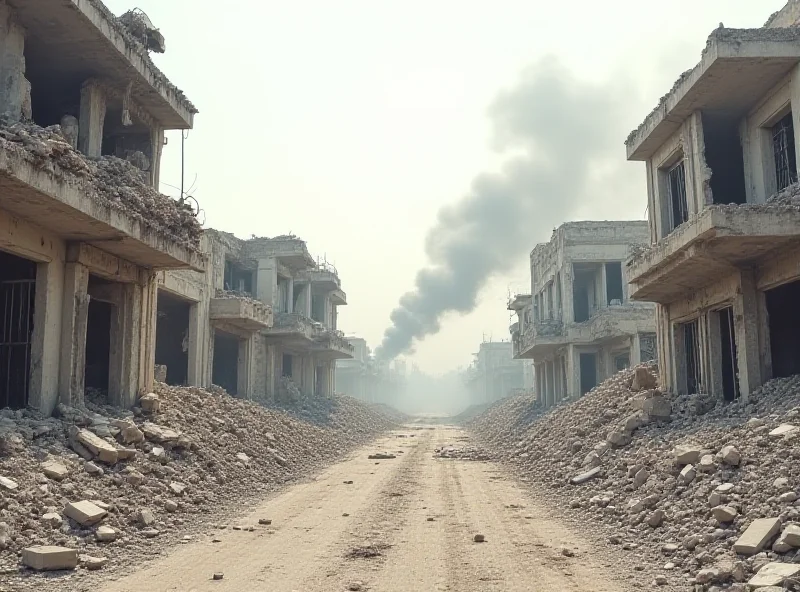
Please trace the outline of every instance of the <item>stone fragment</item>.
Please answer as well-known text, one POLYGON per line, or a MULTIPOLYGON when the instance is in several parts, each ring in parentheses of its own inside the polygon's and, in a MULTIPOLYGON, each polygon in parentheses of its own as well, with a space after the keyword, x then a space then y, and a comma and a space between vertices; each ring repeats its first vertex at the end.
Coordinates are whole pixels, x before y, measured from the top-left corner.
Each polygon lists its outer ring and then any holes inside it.
POLYGON ((754 520, 736 542, 733 547, 734 552, 745 555, 754 555, 760 551, 777 535, 780 530, 781 522, 779 518, 762 518, 754 520))
POLYGON ((792 524, 786 526, 781 536, 788 545, 794 548, 800 548, 800 525, 792 524))
POLYGON ((215 581, 221 580, 224 578, 224 574, 221 572, 215 572, 212 577, 215 581))
POLYGON ((144 441, 144 434, 136 425, 132 420, 114 420, 113 423, 121 432, 116 437, 124 444, 135 444, 144 441))
POLYGON ((641 403, 640 409, 651 418, 661 419, 670 418, 672 409, 670 401, 660 393, 656 391, 651 395, 644 398, 641 403))
POLYGON ((614 430, 607 435, 607 439, 610 444, 615 447, 618 448, 626 446, 631 443, 631 436, 623 431, 621 430, 614 430))
POLYGON ((236 456, 237 460, 238 460, 244 464, 249 464, 250 461, 250 457, 246 454, 241 452, 236 454, 236 456))
POLYGON ((270 519, 260 518, 258 522, 260 526, 261 525, 270 525, 272 524, 272 520, 270 519))
POLYGON ((12 491, 18 489, 18 483, 12 479, 0 475, 0 487, 4 488, 4 489, 12 491))
POLYGON ((683 465, 693 464, 699 461, 701 456, 702 451, 700 447, 688 444, 683 444, 675 447, 673 454, 677 463, 683 465))
POLYGON ((692 464, 687 464, 681 471, 679 477, 679 481, 684 485, 691 483, 694 479, 696 475, 696 470, 692 464))
POLYGON ((639 391, 647 389, 654 389, 657 385, 657 380, 653 373, 647 367, 637 367, 634 372, 634 376, 631 389, 634 391, 639 391))
POLYGON ((161 402, 159 397, 154 393, 148 393, 140 398, 139 405, 144 413, 149 414, 155 414, 159 412, 161 407, 161 402))
POLYGON ((789 491, 784 493, 779 496, 779 500, 784 503, 792 503, 798 499, 797 493, 793 491, 789 491))
POLYGON ((146 508, 143 508, 138 511, 136 515, 136 519, 139 524, 146 527, 152 525, 155 521, 155 516, 151 510, 146 508))
POLYGON ((85 429, 80 429, 76 436, 76 440, 101 461, 107 464, 115 464, 118 459, 117 449, 110 443, 90 431, 85 429))
POLYGON ((83 526, 90 526, 99 522, 107 515, 107 511, 99 507, 93 503, 87 500, 76 502, 72 502, 67 504, 64 510, 64 515, 83 526))
POLYGON ((134 486, 138 486, 142 484, 145 479, 144 475, 136 471, 132 471, 127 475, 126 479, 129 484, 134 486))
POLYGON ((765 565, 749 580, 748 585, 754 589, 764 588, 770 586, 782 586, 786 579, 795 577, 800 571, 800 565, 787 563, 772 562, 765 565))
POLYGON ((159 443, 171 442, 177 440, 180 435, 174 430, 157 425, 150 422, 146 422, 140 427, 147 439, 159 443))
POLYGON ((108 560, 107 558, 90 556, 91 555, 80 555, 79 560, 80 560, 80 564, 88 570, 97 570, 102 568, 107 564, 108 560))
POLYGON ((720 579, 720 571, 717 567, 708 568, 702 569, 697 573, 695 577, 695 581, 699 584, 705 584, 715 582, 720 579))
POLYGON ((712 514, 719 522, 724 523, 731 522, 737 517, 738 513, 737 509, 733 507, 720 505, 712 509, 712 514))
POLYGON ((105 525, 100 525, 97 529, 95 533, 95 537, 97 541, 102 542, 111 542, 117 539, 117 533, 114 529, 110 527, 105 525))
POLYGON ((769 432, 769 437, 777 439, 785 437, 797 435, 797 433, 800 428, 797 426, 790 424, 782 424, 769 432))
POLYGON ((640 487, 645 484, 650 476, 649 470, 642 468, 635 474, 633 483, 634 487, 638 489, 640 487))
POLYGON ((655 528, 661 525, 664 519, 664 513, 662 509, 658 509, 651 513, 651 514, 648 518, 648 525, 655 528))
POLYGON ((160 534, 160 533, 157 529, 150 527, 151 528, 146 528, 141 531, 143 536, 147 538, 154 538, 160 534))
POLYGON ((67 467, 56 461, 52 460, 42 464, 42 472, 49 478, 58 481, 63 480, 69 473, 67 467))
POLYGON ((732 466, 738 466, 741 462, 741 455, 736 447, 732 445, 727 445, 729 446, 725 446, 721 449, 721 453, 722 461, 726 464, 732 466))
POLYGON ((179 482, 174 481, 169 483, 169 487, 174 494, 181 496, 185 491, 187 486, 179 482))
POLYGON ((729 493, 734 489, 734 485, 731 483, 724 483, 716 487, 715 491, 721 494, 725 494, 729 493))
POLYGON ((40 521, 44 524, 52 528, 60 528, 63 523, 63 519, 59 513, 53 512, 49 512, 41 515, 40 521))
POLYGON ((83 467, 85 472, 91 475, 100 475, 104 474, 104 470, 100 467, 94 463, 90 461, 85 462, 83 467))
POLYGON ((164 505, 166 511, 171 513, 176 511, 178 507, 178 505, 175 501, 171 500, 167 500, 164 505))
POLYGON ((712 472, 716 469, 716 465, 713 456, 709 454, 702 456, 697 466, 698 469, 702 472, 712 472))
POLYGON ((476 543, 481 543, 485 542, 485 536, 482 534, 475 534, 472 540, 476 543))
POLYGON ((598 466, 586 472, 571 478, 570 483, 574 485, 578 485, 587 482, 601 474, 601 467, 598 466))
POLYGON ((784 477, 780 477, 775 479, 773 483, 773 487, 779 491, 783 492, 788 491, 790 487, 788 478, 784 477))
POLYGON ((22 550, 22 563, 28 567, 40 571, 69 570, 76 569, 78 562, 78 555, 77 550, 58 546, 32 546, 22 550))

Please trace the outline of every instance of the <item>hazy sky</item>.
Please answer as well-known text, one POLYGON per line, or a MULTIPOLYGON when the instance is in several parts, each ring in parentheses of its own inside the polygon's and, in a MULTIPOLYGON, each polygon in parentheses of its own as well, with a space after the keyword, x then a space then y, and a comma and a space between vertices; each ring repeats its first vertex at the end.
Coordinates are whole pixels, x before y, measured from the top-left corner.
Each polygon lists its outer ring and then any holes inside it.
MULTIPOLYGON (((555 61, 576 87, 607 88, 618 104, 618 159, 590 172, 598 196, 584 189, 571 212, 574 219, 644 218, 646 201, 643 164, 625 162, 624 138, 640 123, 681 72, 695 65, 709 33, 722 22, 728 27, 758 27, 786 2, 779 0, 675 0, 655 16, 652 3, 632 0, 554 2, 415 0, 281 2, 232 0, 226 3, 138 0, 137 4, 166 36, 167 52, 153 59, 200 109, 186 143, 186 185, 196 180, 194 193, 206 215, 206 225, 244 237, 293 233, 307 240, 313 254, 324 256, 337 266, 350 305, 340 308, 339 328, 363 336, 374 348, 380 341, 400 297, 414 287, 416 272, 426 264, 425 240, 442 207, 454 205, 468 193, 476 176, 501 170, 509 155, 500 152, 489 113, 498 96, 523 96, 524 74, 545 60, 555 61)), ((510 315, 504 308, 508 291, 529 291, 528 251, 550 236, 540 229, 528 236, 520 257, 478 293, 478 307, 467 316, 447 315, 439 333, 420 342, 412 358, 422 370, 436 373, 467 365, 483 336, 507 340, 510 315)), ((180 181, 180 134, 171 134, 162 163, 162 191, 176 196, 180 181)), ((564 138, 580 148, 579 125, 566 121, 564 138)), ((134 6, 129 0, 105 0, 117 15, 134 6)), ((608 118, 601 112, 579 118, 582 125, 603 124, 608 118)), ((562 161, 566 187, 574 181, 562 161)), ((549 196, 537 195, 545 211, 549 196)))

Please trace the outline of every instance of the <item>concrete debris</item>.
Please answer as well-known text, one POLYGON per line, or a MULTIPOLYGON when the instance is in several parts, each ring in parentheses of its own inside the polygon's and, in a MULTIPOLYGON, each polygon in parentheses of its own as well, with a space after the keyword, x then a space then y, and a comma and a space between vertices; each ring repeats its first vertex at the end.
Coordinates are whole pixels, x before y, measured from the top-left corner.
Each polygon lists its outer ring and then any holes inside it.
POLYGON ((154 393, 150 393, 141 397, 139 401, 139 405, 144 413, 149 414, 155 414, 159 412, 161 403, 159 397, 154 393))
MULTIPOLYGON (((161 404, 157 425, 152 415, 136 416, 129 411, 87 402, 85 409, 59 407, 59 418, 43 416, 31 409, 0 413, 0 431, 11 444, 0 456, 0 473, 5 483, 13 482, 17 487, 0 489, 0 556, 17 558, 28 548, 26 564, 39 569, 74 569, 78 563, 77 552, 118 565, 141 561, 152 555, 154 540, 160 545, 177 544, 226 509, 261 497, 288 481, 305 477, 312 471, 371 441, 374 437, 398 424, 350 397, 304 400, 299 411, 268 409, 256 403, 228 396, 220 389, 181 388, 158 385, 155 391, 161 404), (102 463, 98 454, 115 450, 118 457, 114 464, 102 463), (70 559, 65 563, 62 555, 48 551, 50 545, 67 549, 70 559), (116 442, 127 441, 134 455, 124 457, 116 442), (102 438, 94 431, 108 428, 111 435, 102 438), (60 480, 45 475, 45 466, 52 475, 65 475, 60 480), (249 462, 243 463, 236 455, 245 454, 249 462), (131 439, 134 427, 141 435, 131 439), (162 449, 158 457, 151 452, 156 448, 162 449), (297 419, 301 413, 308 421, 297 419)), ((20 589, 17 572, 0 574, 0 588, 20 589)), ((75 587, 62 582, 60 590, 75 587)))
POLYGON ((77 550, 58 546, 32 546, 22 550, 22 563, 26 566, 39 571, 69 570, 77 568, 78 563, 78 554, 77 550))
POLYGON ((376 454, 372 454, 368 455, 368 459, 377 460, 385 460, 398 458, 393 454, 381 453, 374 453, 376 454))
POLYGON ((774 562, 763 566, 747 583, 753 589, 763 589, 770 586, 780 587, 781 591, 784 583, 787 579, 792 578, 800 574, 800 565, 774 562))
POLYGON ((673 567, 663 573, 667 581, 658 586, 685 585, 687 577, 700 590, 725 589, 733 583, 743 590, 743 584, 770 560, 800 564, 800 510, 797 486, 800 482, 800 455, 792 439, 800 422, 800 376, 772 380, 750 394, 749 400, 725 403, 704 397, 659 393, 670 403, 671 415, 666 422, 638 416, 648 392, 632 390, 636 368, 618 373, 583 397, 542 412, 531 395, 511 398, 495 404, 467 425, 479 446, 492 452, 493 459, 505 463, 522 478, 538 485, 553 501, 590 528, 599 530, 605 539, 627 550, 636 550, 636 560, 663 566, 665 553, 673 567), (630 441, 617 447, 607 437, 614 431, 630 434, 630 441))
POLYGON ((191 208, 160 193, 148 184, 142 171, 126 160, 111 156, 103 156, 98 159, 87 158, 70 144, 60 125, 42 128, 32 123, 13 122, 0 118, 0 150, 16 156, 38 168, 47 170, 55 178, 80 186, 84 193, 101 204, 116 208, 135 218, 142 224, 167 235, 180 242, 198 249, 202 229, 191 208))
POLYGON ((482 461, 488 460, 490 456, 486 451, 481 448, 473 446, 465 446, 459 447, 448 445, 436 449, 434 452, 434 458, 456 459, 482 461))
POLYGON ((475 534, 472 540, 476 543, 482 543, 486 541, 485 536, 486 535, 480 534, 475 534))
POLYGON ((63 480, 69 473, 69 469, 61 463, 53 460, 45 463, 42 466, 42 472, 49 478, 58 481, 63 480))
POLYGON ((84 567, 89 570, 97 570, 102 568, 108 563, 108 559, 103 557, 96 557, 88 555, 80 555, 79 558, 80 565, 84 567))

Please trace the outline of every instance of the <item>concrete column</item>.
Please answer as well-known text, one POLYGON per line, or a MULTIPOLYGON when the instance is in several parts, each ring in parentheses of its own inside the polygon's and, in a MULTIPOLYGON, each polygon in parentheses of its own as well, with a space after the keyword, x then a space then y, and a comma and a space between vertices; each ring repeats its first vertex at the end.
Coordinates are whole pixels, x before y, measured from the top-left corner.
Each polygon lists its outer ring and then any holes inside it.
POLYGON ((268 401, 275 401, 276 382, 278 379, 278 365, 276 362, 276 347, 273 345, 266 345, 266 397, 268 401))
POLYGON ((562 276, 563 313, 563 320, 566 325, 574 322, 574 307, 573 292, 574 272, 573 267, 571 262, 566 262, 563 268, 561 276, 562 276))
POLYGON ((722 321, 720 312, 712 311, 707 315, 708 319, 708 330, 706 342, 708 349, 709 384, 708 385, 709 392, 716 397, 723 398, 724 394, 723 381, 722 358, 721 327, 720 326, 722 321))
POLYGON ((59 382, 59 366, 62 313, 63 281, 64 264, 60 261, 37 264, 35 291, 34 314, 30 367, 31 375, 29 390, 29 405, 45 415, 51 415, 58 402, 59 382))
POLYGON ((639 333, 637 333, 632 336, 631 340, 630 359, 630 363, 632 367, 639 364, 642 362, 641 357, 642 357, 641 348, 641 337, 639 333))
POLYGON ((82 83, 80 98, 80 110, 78 144, 78 149, 87 156, 94 158, 100 157, 103 137, 103 129, 106 112, 106 99, 105 92, 96 80, 90 79, 82 83))
POLYGON ((294 312, 293 304, 294 300, 294 282, 293 278, 289 278, 287 282, 286 294, 287 300, 287 313, 291 313, 294 312))
POLYGON ((569 345, 567 352, 566 372, 567 380, 567 389, 568 397, 574 399, 579 398, 581 394, 580 389, 580 356, 578 350, 574 345, 569 345))
POLYGON ((743 400, 747 401, 751 393, 762 384, 761 365, 759 346, 759 324, 767 319, 760 319, 758 290, 756 288, 755 275, 752 269, 741 270, 740 288, 734 300, 734 323, 738 363, 740 390, 740 394, 743 400))
POLYGON ((206 357, 208 349, 207 344, 209 338, 208 331, 208 310, 203 302, 195 302, 190 306, 189 321, 189 332, 187 381, 189 385, 203 387, 207 386, 206 379, 206 369, 209 365, 210 358, 206 357))
POLYGON ((153 390, 154 382, 154 377, 157 311, 157 282, 155 273, 149 270, 141 270, 140 275, 140 289, 132 291, 128 297, 132 302, 131 306, 133 310, 139 311, 138 314, 125 315, 131 325, 128 329, 132 336, 129 340, 132 350, 130 357, 134 366, 132 371, 138 370, 138 390, 133 396, 145 394, 153 390), (138 342, 135 336, 138 332, 138 342), (138 351, 138 356, 133 353, 138 351))
POLYGON ((607 272, 605 263, 602 262, 600 272, 600 291, 601 293, 599 297, 598 308, 606 308, 609 304, 608 300, 607 283, 607 272))
POLYGON ((26 68, 24 54, 25 30, 17 23, 12 9, 3 2, 0 6, 0 109, 14 121, 18 121, 22 118, 23 106, 28 98, 29 101, 30 86, 24 75, 26 68))
POLYGON ((150 177, 151 185, 158 190, 160 181, 160 165, 164 142, 164 130, 160 127, 156 125, 151 130, 151 146, 152 158, 150 172, 150 177))
POLYGON ((332 304, 332 313, 331 328, 333 329, 337 329, 338 327, 338 306, 332 304))
POLYGON ((313 358, 311 355, 304 355, 294 358, 300 362, 301 372, 301 377, 300 384, 298 386, 303 394, 310 397, 314 395, 315 381, 315 366, 313 358))
POLYGON ((253 336, 249 338, 241 338, 237 341, 239 345, 238 354, 237 391, 237 397, 248 399, 252 399, 253 392, 252 385, 252 378, 253 374, 252 370, 253 352, 254 351, 253 336))
POLYGON ((85 266, 76 262, 66 262, 65 267, 64 290, 62 312, 61 335, 61 350, 59 372, 59 397, 61 402, 70 407, 83 403, 84 391, 85 355, 89 300, 88 291, 89 272, 85 266))

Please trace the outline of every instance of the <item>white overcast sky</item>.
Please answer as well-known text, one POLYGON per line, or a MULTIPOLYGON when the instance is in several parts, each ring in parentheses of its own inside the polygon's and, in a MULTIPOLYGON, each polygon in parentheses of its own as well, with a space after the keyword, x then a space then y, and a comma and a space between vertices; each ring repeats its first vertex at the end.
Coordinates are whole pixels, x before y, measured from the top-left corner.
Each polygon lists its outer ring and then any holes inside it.
MULTIPOLYGON (((681 73, 698 62, 708 34, 722 22, 728 27, 759 27, 785 0, 673 0, 668 9, 643 0, 571 1, 355 0, 198 2, 194 0, 105 0, 115 15, 135 6, 144 10, 166 38, 167 53, 153 56, 158 66, 200 109, 186 143, 186 179, 206 214, 206 225, 244 237, 294 233, 306 240, 313 254, 324 256, 337 267, 350 303, 340 309, 340 329, 365 337, 373 348, 378 344, 400 295, 412 288, 415 274, 425 264, 424 239, 440 207, 464 196, 476 174, 499 167, 485 111, 499 91, 513 86, 524 67, 547 55, 557 55, 578 78, 594 81, 624 80, 631 90, 628 125, 619 129, 619 159, 625 161, 624 141, 681 73)), ((446 317, 440 333, 422 342, 411 359, 427 372, 437 373, 468 365, 482 338, 508 339, 509 314, 504 308, 508 291, 529 292, 528 258, 522 257, 513 276, 495 278, 481 293, 479 307, 470 315, 446 317)), ((583 204, 581 219, 628 219, 645 217, 646 200, 643 164, 631 162, 621 168, 619 201, 583 204)), ((171 134, 162 165, 162 191, 175 196, 180 182, 180 134, 171 134)), ((526 252, 550 236, 531 236, 526 252)))

